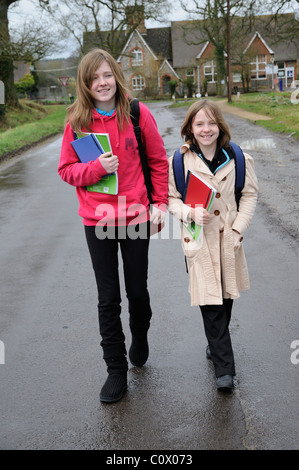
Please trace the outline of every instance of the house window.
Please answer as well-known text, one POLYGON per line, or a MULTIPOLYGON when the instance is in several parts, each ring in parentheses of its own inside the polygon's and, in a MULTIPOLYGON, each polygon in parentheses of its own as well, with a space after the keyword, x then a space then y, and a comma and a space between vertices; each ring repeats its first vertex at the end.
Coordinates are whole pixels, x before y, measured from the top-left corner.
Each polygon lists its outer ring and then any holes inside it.
POLYGON ((262 79, 266 79, 266 55, 259 55, 255 57, 255 58, 251 63, 252 67, 251 72, 251 79, 253 80, 262 79))
POLYGON ((239 83, 243 80, 242 79, 241 73, 237 72, 233 72, 233 83, 239 83))
POLYGON ((212 60, 213 61, 209 61, 204 64, 204 79, 210 82, 215 82, 217 79, 216 67, 214 61, 212 60))
POLYGON ((143 52, 139 49, 134 49, 131 54, 132 59, 132 66, 139 66, 143 65, 143 52))
POLYGON ((134 76, 132 79, 132 85, 133 91, 139 91, 144 89, 145 87, 145 80, 143 76, 139 75, 138 76, 134 76))
POLYGON ((278 68, 277 73, 277 77, 281 78, 284 77, 285 77, 285 63, 283 62, 278 62, 277 65, 278 68))
POLYGON ((186 72, 186 76, 187 78, 190 77, 194 78, 195 77, 195 73, 194 69, 187 69, 186 72))

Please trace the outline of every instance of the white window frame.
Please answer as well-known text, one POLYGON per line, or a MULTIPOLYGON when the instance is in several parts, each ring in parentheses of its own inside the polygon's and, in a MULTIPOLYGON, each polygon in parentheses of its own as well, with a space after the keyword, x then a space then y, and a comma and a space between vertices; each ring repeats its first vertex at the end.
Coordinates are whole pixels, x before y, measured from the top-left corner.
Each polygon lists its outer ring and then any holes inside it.
POLYGON ((204 71, 204 79, 206 79, 210 82, 216 82, 217 80, 216 63, 215 65, 214 60, 212 60, 204 63, 203 67, 204 71), (207 72, 206 69, 209 69, 207 68, 211 69, 211 72, 207 72))
POLYGON ((195 70, 194 68, 190 69, 192 68, 186 70, 186 77, 192 77, 194 80, 195 76, 195 70))
POLYGON ((265 80, 267 79, 266 68, 267 63, 267 59, 265 54, 260 54, 262 55, 257 55, 253 61, 249 63, 254 66, 251 70, 251 80, 265 80), (264 65, 264 68, 261 68, 262 65, 264 65))
POLYGON ((242 81, 242 77, 241 72, 233 72, 232 77, 233 75, 233 83, 240 83, 242 81))
POLYGON ((144 90, 145 86, 145 80, 143 76, 141 75, 134 75, 132 78, 132 87, 133 91, 140 91, 144 90))
POLYGON ((142 66, 144 63, 143 52, 139 48, 135 48, 131 53, 131 63, 133 67, 136 66, 142 66))
POLYGON ((277 67, 277 77, 280 78, 284 78, 286 75, 286 71, 285 62, 281 62, 281 61, 276 63, 277 67), (280 66, 283 65, 282 67, 280 66))

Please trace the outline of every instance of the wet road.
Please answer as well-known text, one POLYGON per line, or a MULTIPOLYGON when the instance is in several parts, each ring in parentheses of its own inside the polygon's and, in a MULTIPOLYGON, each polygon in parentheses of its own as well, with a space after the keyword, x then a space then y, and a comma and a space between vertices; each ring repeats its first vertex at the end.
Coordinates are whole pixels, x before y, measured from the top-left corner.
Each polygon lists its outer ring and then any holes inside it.
MULTIPOLYGON (((5 364, 0 364, 0 449, 52 449, 145 450, 298 449, 298 365, 299 352, 291 348, 292 341, 299 341, 298 312, 298 144, 290 138, 276 136, 253 124, 234 116, 226 115, 235 143, 246 143, 255 159, 260 186, 259 204, 252 224, 244 241, 251 278, 251 289, 235 302, 232 324, 232 335, 237 369, 236 388, 232 395, 222 395, 216 391, 212 365, 205 357, 206 342, 199 310, 190 306, 186 273, 176 226, 171 219, 163 234, 170 233, 170 239, 151 240, 149 285, 154 316, 150 333, 150 359, 144 368, 129 368, 129 392, 121 402, 111 405, 100 404, 98 394, 106 374, 99 345, 96 290, 74 189, 61 181, 56 173, 61 141, 60 136, 0 166, 0 228, 1 298, 0 339, 5 348, 5 364)), ((155 115, 169 155, 181 144, 179 129, 186 109, 168 110, 163 103, 149 105, 155 115)), ((123 291, 123 321, 129 347, 127 302, 123 291)))

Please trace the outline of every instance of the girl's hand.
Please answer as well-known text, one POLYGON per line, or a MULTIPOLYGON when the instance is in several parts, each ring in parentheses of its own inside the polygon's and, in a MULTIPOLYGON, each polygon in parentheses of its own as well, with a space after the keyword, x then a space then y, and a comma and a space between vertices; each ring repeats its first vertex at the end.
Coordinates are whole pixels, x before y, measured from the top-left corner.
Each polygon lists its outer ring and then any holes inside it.
POLYGON ((119 164, 119 160, 117 156, 116 155, 112 155, 112 152, 107 152, 101 155, 100 154, 99 160, 104 168, 108 174, 115 173, 113 172, 117 171, 119 164))
POLYGON ((234 246, 234 250, 238 250, 240 248, 243 238, 238 231, 237 231, 233 229, 232 231, 233 235, 234 246))
POLYGON ((152 210, 150 217, 151 222, 158 225, 158 224, 162 224, 165 220, 166 214, 166 212, 160 209, 153 205, 152 210))
POLYGON ((201 226, 204 225, 208 224, 208 223, 210 219, 210 215, 208 211, 202 207, 199 206, 195 208, 191 208, 191 218, 196 224, 201 226))

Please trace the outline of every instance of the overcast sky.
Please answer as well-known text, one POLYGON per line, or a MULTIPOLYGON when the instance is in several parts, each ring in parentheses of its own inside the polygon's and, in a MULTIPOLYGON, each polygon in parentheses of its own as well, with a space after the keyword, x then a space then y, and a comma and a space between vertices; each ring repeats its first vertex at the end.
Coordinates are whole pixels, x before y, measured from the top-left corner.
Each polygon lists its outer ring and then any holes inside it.
MULTIPOLYGON (((36 14, 36 8, 34 5, 34 1, 30 0, 20 0, 17 3, 12 5, 9 9, 10 14, 9 15, 9 20, 17 23, 21 21, 31 17, 36 14)), ((182 9, 180 4, 180 0, 172 0, 171 3, 173 13, 171 16, 171 20, 180 20, 186 18, 186 13, 182 9)), ((40 9, 36 16, 40 18, 40 9)))
MULTIPOLYGON (((40 8, 38 11, 34 4, 38 0, 21 0, 17 3, 12 5, 9 9, 9 23, 10 27, 17 28, 23 24, 27 21, 30 22, 34 21, 41 22, 43 14, 42 14, 40 8)), ((172 0, 172 9, 173 13, 170 15, 169 20, 178 21, 182 20, 187 18, 187 14, 182 9, 180 5, 180 0, 172 0)), ((74 48, 74 39, 70 39, 70 46, 64 49, 63 53, 57 53, 50 58, 68 57, 72 52, 74 48)), ((169 24, 170 22, 163 24, 156 22, 152 22, 146 21, 146 26, 150 28, 164 26, 169 24)))
MULTIPOLYGON (((40 9, 36 8, 35 4, 38 0, 20 0, 17 3, 12 5, 9 9, 9 23, 11 27, 17 28, 27 21, 30 22, 34 21, 38 22, 42 21, 43 15, 40 9)), ((171 0, 171 12, 168 19, 169 21, 162 24, 162 23, 146 21, 146 26, 149 28, 165 26, 168 26, 170 20, 177 21, 188 19, 188 15, 181 7, 180 0, 171 0)), ((51 57, 67 57, 74 51, 74 39, 70 37, 70 46, 63 49, 63 53, 58 53, 51 57)), ((294 0, 294 5, 298 6, 299 0, 294 0)), ((190 4, 194 6, 193 0, 190 0, 190 4)), ((185 0, 185 4, 189 2, 189 0, 185 0)), ((267 0, 265 0, 266 5, 267 0)))

